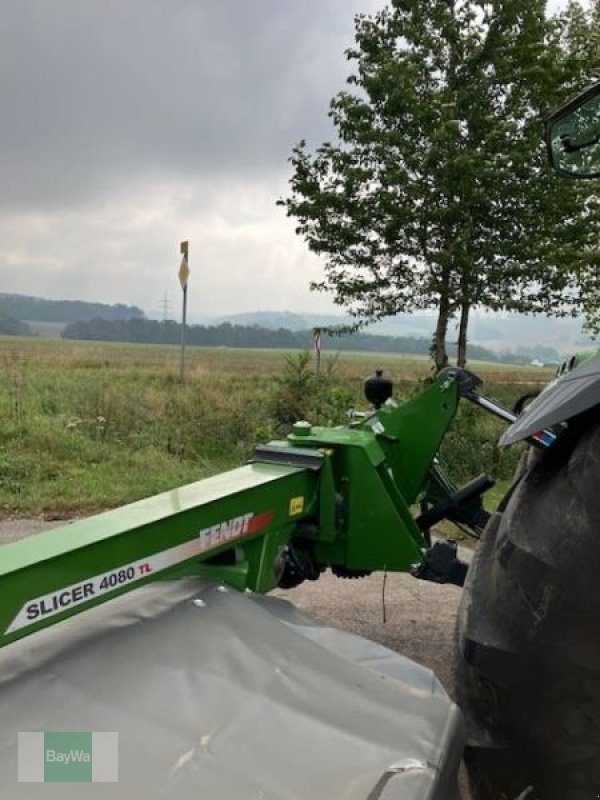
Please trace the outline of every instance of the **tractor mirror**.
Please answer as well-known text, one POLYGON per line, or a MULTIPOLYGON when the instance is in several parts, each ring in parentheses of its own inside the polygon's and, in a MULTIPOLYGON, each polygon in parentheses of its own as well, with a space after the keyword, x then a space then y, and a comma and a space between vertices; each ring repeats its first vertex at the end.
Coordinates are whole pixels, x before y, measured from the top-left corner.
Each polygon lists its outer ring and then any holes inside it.
POLYGON ((551 115, 546 122, 546 140, 550 159, 557 172, 576 178, 591 178, 600 177, 600 83, 596 83, 551 115))

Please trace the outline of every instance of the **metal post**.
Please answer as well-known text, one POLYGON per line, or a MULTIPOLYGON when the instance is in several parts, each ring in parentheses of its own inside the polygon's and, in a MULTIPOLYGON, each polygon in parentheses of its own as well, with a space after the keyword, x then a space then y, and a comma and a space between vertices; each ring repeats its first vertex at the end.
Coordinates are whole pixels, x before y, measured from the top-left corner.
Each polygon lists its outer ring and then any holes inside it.
POLYGON ((321 357, 321 328, 314 328, 313 331, 315 351, 316 351, 316 376, 318 379, 320 375, 321 357))
POLYGON ((187 285, 183 287, 183 299, 182 322, 181 347, 180 372, 180 382, 184 384, 185 362, 185 350, 187 303, 187 285))
POLYGON ((179 278, 182 289, 183 296, 182 315, 181 349, 180 368, 180 383, 184 384, 185 374, 185 355, 186 333, 187 303, 187 293, 189 274, 188 256, 189 246, 189 241, 183 241, 180 245, 180 251, 183 256, 179 272, 179 278))

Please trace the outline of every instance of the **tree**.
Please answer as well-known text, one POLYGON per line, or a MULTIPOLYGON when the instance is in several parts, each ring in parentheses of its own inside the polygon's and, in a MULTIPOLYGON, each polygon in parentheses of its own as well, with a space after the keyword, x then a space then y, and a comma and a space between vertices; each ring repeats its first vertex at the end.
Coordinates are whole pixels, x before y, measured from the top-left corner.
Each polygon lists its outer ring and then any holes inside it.
MULTIPOLYGON (((587 246, 600 231, 597 213, 582 217, 578 186, 561 181, 547 166, 540 119, 563 98, 563 88, 584 75, 585 59, 569 54, 568 22, 576 11, 572 8, 564 18, 546 20, 544 0, 430 0, 425 14, 420 0, 392 0, 391 5, 372 17, 356 17, 355 46, 346 53, 357 69, 348 79, 349 89, 334 97, 329 108, 338 141, 324 143, 311 155, 304 140, 292 150, 291 196, 279 201, 298 222, 297 230, 312 251, 325 256, 325 276, 313 289, 333 292, 333 301, 346 307, 358 325, 399 312, 435 308, 434 360, 438 370, 448 362, 446 340, 451 317, 459 315, 458 364, 466 362, 469 314, 474 307, 566 315, 582 304, 577 289, 583 251, 598 266, 598 253, 587 246)), ((581 25, 589 30, 590 18, 577 8, 581 25)))
MULTIPOLYGON (((577 3, 571 3, 567 12, 561 19, 562 23, 557 32, 570 56, 563 65, 564 70, 563 81, 568 90, 568 95, 575 94, 588 83, 600 79, 600 4, 596 3, 587 14, 577 3), (581 74, 585 75, 585 80, 581 80, 581 74)), ((587 236, 581 245, 577 270, 577 280, 581 305, 586 318, 586 326, 589 332, 595 335, 600 334, 600 275, 598 253, 600 243, 597 224, 600 208, 599 181, 582 181, 576 183, 580 208, 580 219, 587 227, 587 236)))

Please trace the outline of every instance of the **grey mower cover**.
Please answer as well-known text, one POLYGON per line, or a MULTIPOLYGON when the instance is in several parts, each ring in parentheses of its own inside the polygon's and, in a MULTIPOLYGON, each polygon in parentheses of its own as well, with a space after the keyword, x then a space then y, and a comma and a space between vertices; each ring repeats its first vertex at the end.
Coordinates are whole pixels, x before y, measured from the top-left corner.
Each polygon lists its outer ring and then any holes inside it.
POLYGON ((0 654, 0 800, 66 800, 97 797, 109 800, 239 800, 246 798, 256 800, 457 800, 457 770, 465 741, 462 717, 431 672, 370 641, 323 626, 277 598, 259 597, 190 579, 142 588, 103 606, 97 607, 5 648, 0 654), (17 733, 32 731, 94 731, 118 733, 118 783, 26 783, 17 781, 17 733))

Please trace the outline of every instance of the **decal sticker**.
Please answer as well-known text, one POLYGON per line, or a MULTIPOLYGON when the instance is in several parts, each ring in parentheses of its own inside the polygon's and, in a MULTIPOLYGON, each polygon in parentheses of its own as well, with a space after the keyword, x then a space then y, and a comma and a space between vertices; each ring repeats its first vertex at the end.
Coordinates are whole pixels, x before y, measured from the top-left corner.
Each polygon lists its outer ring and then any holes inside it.
POLYGON ((20 610, 5 631, 5 636, 24 627, 38 623, 109 593, 154 574, 184 562, 196 556, 228 543, 257 534, 263 530, 272 522, 274 514, 271 510, 259 515, 250 512, 228 520, 223 521, 201 530, 196 538, 130 563, 116 567, 112 570, 86 579, 78 583, 57 589, 56 591, 30 600, 20 610))
POLYGON ((289 516, 294 516, 299 514, 303 512, 304 510, 305 499, 303 495, 299 497, 295 497, 290 499, 289 510, 289 516))

